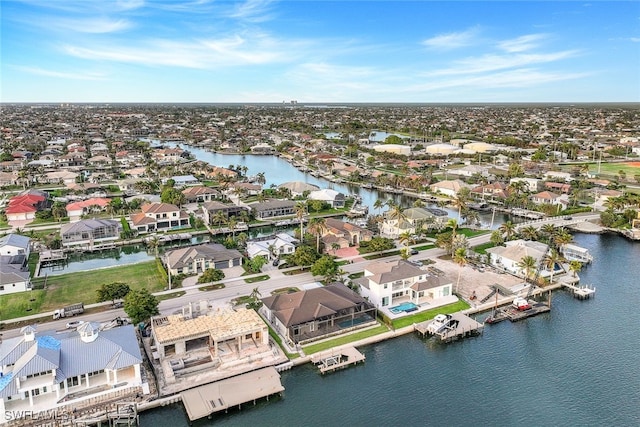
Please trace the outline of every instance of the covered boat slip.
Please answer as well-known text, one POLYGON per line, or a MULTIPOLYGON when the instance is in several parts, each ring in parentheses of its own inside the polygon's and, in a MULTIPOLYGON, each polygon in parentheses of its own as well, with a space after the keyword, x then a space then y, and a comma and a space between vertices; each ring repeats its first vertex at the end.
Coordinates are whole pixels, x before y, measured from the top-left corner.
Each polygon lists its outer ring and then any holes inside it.
POLYGON ((181 394, 183 404, 191 421, 205 417, 228 408, 275 394, 284 391, 279 374, 274 367, 268 367, 251 372, 184 391, 181 394))

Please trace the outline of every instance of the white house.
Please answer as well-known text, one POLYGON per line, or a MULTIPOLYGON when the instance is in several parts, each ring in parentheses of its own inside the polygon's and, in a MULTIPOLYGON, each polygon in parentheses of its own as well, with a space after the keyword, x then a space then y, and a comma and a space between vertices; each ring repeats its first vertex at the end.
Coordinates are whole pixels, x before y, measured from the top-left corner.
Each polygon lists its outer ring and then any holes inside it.
POLYGON ((279 233, 274 236, 265 237, 247 242, 247 251, 248 257, 252 259, 258 256, 263 256, 268 260, 272 260, 281 256, 294 253, 298 242, 298 240, 286 233, 279 233))
POLYGON ((453 302, 458 299, 452 295, 453 282, 443 277, 437 277, 409 262, 404 260, 385 262, 374 262, 365 267, 364 277, 353 280, 360 286, 360 294, 377 307, 390 307, 405 302, 412 302, 417 305, 428 302, 436 306, 441 302, 453 302))
POLYGON ((470 187, 465 183, 459 179, 457 180, 447 180, 438 182, 430 185, 429 187, 432 192, 442 194, 451 197, 455 197, 461 189, 465 187, 470 187))
POLYGON ((549 246, 540 242, 519 239, 506 242, 504 246, 498 246, 485 250, 490 256, 490 264, 513 274, 524 276, 522 268, 518 265, 524 257, 529 256, 533 257, 536 261, 537 266, 545 256, 549 246))
POLYGON ((308 195, 308 200, 319 200, 323 202, 327 203, 333 208, 340 208, 344 207, 345 203, 345 198, 344 194, 334 190, 330 189, 323 189, 321 190, 311 191, 308 195))
POLYGON ((0 238, 0 255, 24 255, 28 258, 30 251, 30 238, 17 234, 9 234, 0 238))
POLYGON ((12 421, 13 417, 27 416, 31 413, 48 410, 70 411, 77 406, 91 399, 94 404, 131 394, 131 398, 142 391, 141 367, 142 359, 134 327, 130 325, 100 331, 99 324, 87 321, 76 330, 60 333, 53 331, 36 334, 35 327, 27 326, 22 329, 23 336, 5 339, 0 344, 0 413, 11 415, 0 418, 0 424, 12 421))
POLYGON ((543 185, 543 181, 539 179, 535 178, 520 177, 510 178, 510 184, 516 182, 524 182, 526 186, 526 190, 529 192, 537 192, 541 190, 543 185))

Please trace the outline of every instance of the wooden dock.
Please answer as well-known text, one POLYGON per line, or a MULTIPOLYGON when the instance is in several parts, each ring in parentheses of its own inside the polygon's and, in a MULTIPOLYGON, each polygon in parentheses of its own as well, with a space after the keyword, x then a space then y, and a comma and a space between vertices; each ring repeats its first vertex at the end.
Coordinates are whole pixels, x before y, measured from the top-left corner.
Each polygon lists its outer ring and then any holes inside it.
POLYGON ((212 415, 214 413, 228 409, 236 406, 240 409, 243 403, 251 402, 255 403, 257 399, 265 398, 269 399, 269 396, 283 392, 284 388, 281 383, 279 374, 274 367, 268 367, 249 372, 241 375, 191 389, 181 392, 182 401, 191 421, 212 415))
POLYGON ((530 300, 531 308, 527 310, 519 310, 513 307, 509 307, 504 309, 506 315, 508 319, 512 322, 516 322, 542 313, 549 312, 551 309, 549 305, 544 303, 538 302, 531 302, 530 300))
POLYGON ((364 354, 360 353, 354 346, 337 350, 331 350, 326 352, 322 352, 312 356, 311 359, 312 363, 316 365, 319 369, 321 374, 348 367, 348 366, 357 364, 359 362, 364 362, 365 358, 364 354))
POLYGON ((453 313, 448 325, 442 330, 438 332, 432 332, 429 327, 433 320, 422 322, 414 325, 414 329, 423 336, 429 335, 437 337, 444 342, 454 341, 461 338, 478 335, 482 333, 484 325, 469 317, 461 313, 453 313))

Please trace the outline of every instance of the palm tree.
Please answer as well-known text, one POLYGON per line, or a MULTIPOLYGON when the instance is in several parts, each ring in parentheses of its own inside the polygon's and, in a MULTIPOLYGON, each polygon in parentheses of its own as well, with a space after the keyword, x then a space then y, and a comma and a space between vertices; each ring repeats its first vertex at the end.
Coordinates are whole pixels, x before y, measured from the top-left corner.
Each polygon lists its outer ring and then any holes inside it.
POLYGON ((455 252, 453 258, 454 262, 458 264, 459 268, 457 280, 456 284, 455 293, 457 293, 462 269, 468 262, 467 256, 467 252, 465 248, 458 248, 455 252))
POLYGON ((532 225, 530 225, 525 227, 520 230, 520 234, 524 240, 537 240, 538 236, 538 230, 532 225))
POLYGON ((326 219, 321 217, 317 217, 310 220, 308 226, 308 231, 311 233, 316 235, 316 250, 319 254, 320 251, 319 248, 320 240, 321 236, 327 231, 326 219))
POLYGON ((403 232, 403 233, 399 235, 399 243, 404 245, 406 250, 407 248, 408 250, 408 246, 414 242, 412 235, 408 232, 403 232))
POLYGON ((158 258, 158 249, 160 241, 155 235, 149 238, 146 243, 147 243, 148 247, 154 250, 155 258, 158 258))
POLYGON ((537 262, 535 258, 529 255, 522 257, 520 261, 516 265, 521 269, 519 270, 524 271, 525 275, 525 280, 528 281, 533 273, 537 268, 537 262))
POLYGON ((515 235, 516 231, 516 226, 510 221, 508 221, 504 223, 499 227, 499 231, 505 236, 505 240, 509 240, 515 235))
POLYGON ((397 204, 393 203, 390 207, 388 214, 388 218, 391 220, 395 220, 397 224, 396 228, 399 234, 400 232, 402 222, 406 221, 407 218, 401 206, 397 204))
POLYGON ((378 213, 380 209, 385 206, 385 202, 384 202, 380 199, 376 199, 376 200, 373 205, 374 209, 378 210, 378 213))
POLYGON ((228 227, 230 230, 232 234, 232 238, 235 239, 235 228, 237 225, 237 219, 234 217, 230 217, 227 222, 228 227))
POLYGON ((569 270, 573 273, 573 277, 575 278, 578 272, 582 269, 583 265, 580 261, 575 260, 571 260, 569 264, 569 270))
POLYGON ((551 271, 550 279, 550 283, 553 283, 553 277, 555 270, 555 265, 565 260, 557 250, 552 248, 547 253, 545 257, 544 261, 546 268, 551 271))
POLYGON ((304 233, 303 224, 304 218, 307 212, 306 209, 306 204, 303 202, 297 202, 294 208, 296 217, 298 220, 300 224, 300 237, 301 243, 304 239, 304 233))

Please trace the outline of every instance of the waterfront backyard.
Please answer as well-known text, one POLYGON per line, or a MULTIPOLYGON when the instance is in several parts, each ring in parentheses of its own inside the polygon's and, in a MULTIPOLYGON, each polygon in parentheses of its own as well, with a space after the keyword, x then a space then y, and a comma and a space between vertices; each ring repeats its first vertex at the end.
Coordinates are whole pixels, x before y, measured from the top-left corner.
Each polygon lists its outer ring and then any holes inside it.
POLYGON ((54 310, 63 306, 79 302, 89 304, 97 302, 97 289, 104 284, 119 282, 126 283, 132 290, 145 288, 152 292, 164 290, 165 284, 154 260, 140 263, 52 276, 36 278, 32 280, 34 289, 30 291, 0 296, 0 321, 54 310))

